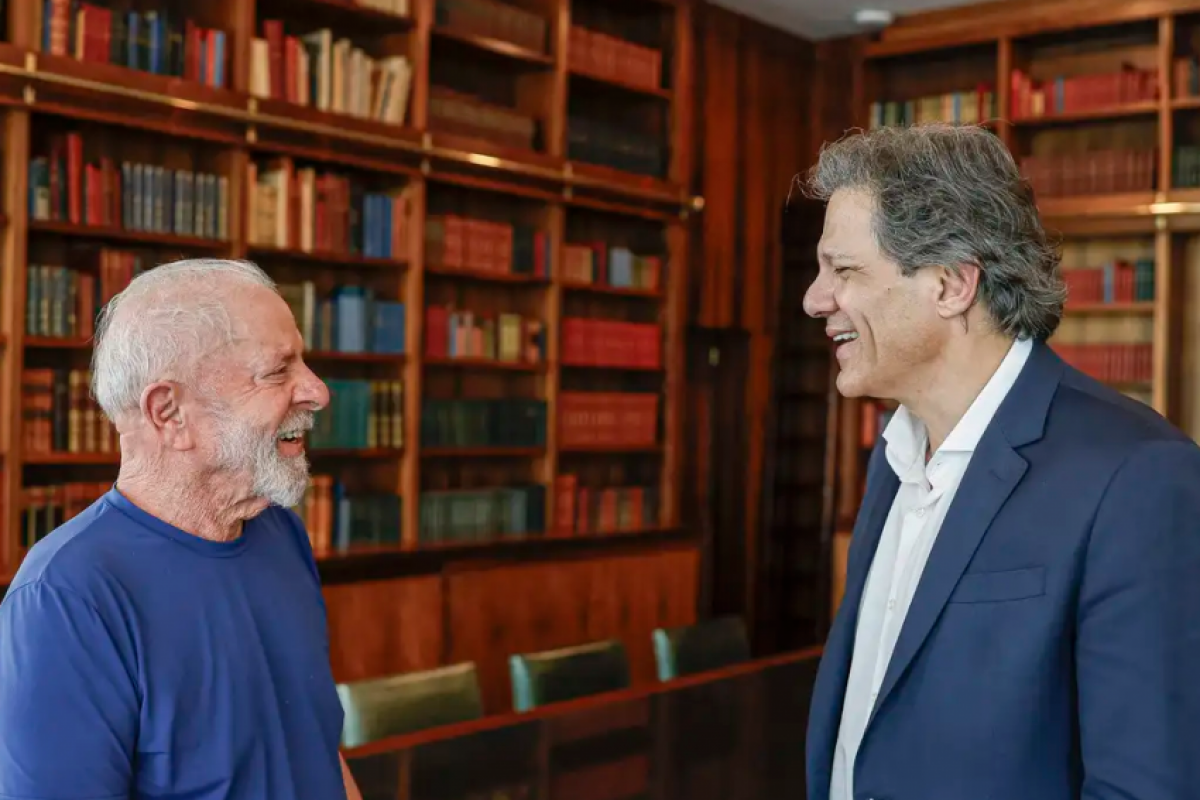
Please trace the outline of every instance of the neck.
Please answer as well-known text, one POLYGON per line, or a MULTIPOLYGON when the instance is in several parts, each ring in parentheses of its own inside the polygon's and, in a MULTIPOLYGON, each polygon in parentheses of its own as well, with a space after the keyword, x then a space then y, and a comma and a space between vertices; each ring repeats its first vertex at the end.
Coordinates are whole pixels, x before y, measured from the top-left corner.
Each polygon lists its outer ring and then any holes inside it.
POLYGON ((241 535, 243 523, 261 510, 261 503, 233 489, 228 480, 212 474, 201 475, 160 464, 152 464, 135 458, 123 459, 116 486, 130 502, 158 519, 199 538, 219 542, 233 541, 241 535))
POLYGON ((1003 361, 1013 343, 1007 337, 989 334, 984 336, 964 336, 953 339, 937 360, 921 370, 910 396, 898 399, 925 425, 929 440, 927 457, 937 450, 962 418, 1003 361))

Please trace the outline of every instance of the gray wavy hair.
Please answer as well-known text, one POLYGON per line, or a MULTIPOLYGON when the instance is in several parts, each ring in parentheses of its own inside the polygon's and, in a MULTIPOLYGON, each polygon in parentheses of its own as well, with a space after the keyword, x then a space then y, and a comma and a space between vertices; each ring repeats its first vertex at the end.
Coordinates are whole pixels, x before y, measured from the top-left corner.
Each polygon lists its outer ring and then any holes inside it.
POLYGON ((978 298, 999 330, 1012 337, 1046 339, 1054 333, 1062 317, 1067 292, 1059 269, 1060 253, 1043 228, 1030 184, 1021 175, 1013 157, 999 138, 980 126, 933 123, 904 127, 884 127, 854 134, 823 146, 817 163, 809 172, 803 188, 808 196, 827 201, 838 189, 867 190, 875 200, 874 233, 880 251, 898 264, 906 277, 927 266, 973 264, 981 269, 978 298))

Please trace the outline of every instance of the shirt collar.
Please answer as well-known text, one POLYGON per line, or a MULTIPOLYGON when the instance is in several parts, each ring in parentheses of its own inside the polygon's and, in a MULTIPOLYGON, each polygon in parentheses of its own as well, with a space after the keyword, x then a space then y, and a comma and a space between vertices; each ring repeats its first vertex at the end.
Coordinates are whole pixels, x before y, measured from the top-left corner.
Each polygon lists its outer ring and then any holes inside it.
MULTIPOLYGON (((1029 339, 1018 339, 1012 345, 1002 362, 963 416, 952 430, 935 455, 951 453, 972 453, 1002 402, 1017 379, 1032 350, 1033 342, 1029 339)), ((902 481, 925 482, 925 453, 928 446, 928 435, 924 423, 901 404, 882 434, 887 443, 885 453, 892 469, 902 481)))

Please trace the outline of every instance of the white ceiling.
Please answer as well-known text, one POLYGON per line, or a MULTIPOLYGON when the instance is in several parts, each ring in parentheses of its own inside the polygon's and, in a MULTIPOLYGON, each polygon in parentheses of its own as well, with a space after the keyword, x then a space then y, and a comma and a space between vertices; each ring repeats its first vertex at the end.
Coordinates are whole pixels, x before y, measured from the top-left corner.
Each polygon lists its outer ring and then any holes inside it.
POLYGON ((890 10, 898 17, 907 13, 930 9, 969 5, 980 0, 852 0, 848 2, 844 0, 709 0, 715 4, 811 40, 815 40, 859 33, 861 29, 853 22, 852 15, 859 8, 890 10))

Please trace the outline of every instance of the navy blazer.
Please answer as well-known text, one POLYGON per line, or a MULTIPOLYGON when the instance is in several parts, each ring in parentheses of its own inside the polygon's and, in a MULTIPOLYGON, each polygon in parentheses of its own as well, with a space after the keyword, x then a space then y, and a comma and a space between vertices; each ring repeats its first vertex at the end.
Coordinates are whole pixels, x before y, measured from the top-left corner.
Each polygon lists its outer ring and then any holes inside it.
MULTIPOLYGON (((1044 343, 1036 343, 1024 368, 980 441, 949 509, 908 612, 857 755, 854 780, 855 800, 1195 800, 1200 797, 1200 447, 1144 405, 1124 397, 1067 365, 1044 343)), ((829 635, 812 696, 807 743, 808 798, 826 800, 863 586, 899 481, 884 457, 882 441, 871 456, 866 493, 849 550, 845 593, 829 635)))

